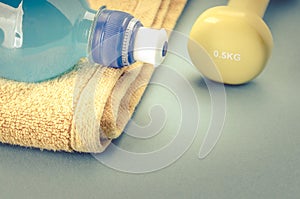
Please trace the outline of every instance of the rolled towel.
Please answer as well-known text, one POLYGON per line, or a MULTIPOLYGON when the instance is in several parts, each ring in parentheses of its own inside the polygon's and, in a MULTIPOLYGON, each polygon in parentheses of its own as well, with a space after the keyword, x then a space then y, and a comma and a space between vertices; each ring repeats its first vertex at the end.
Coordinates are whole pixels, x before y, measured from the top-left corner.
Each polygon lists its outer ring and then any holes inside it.
MULTIPOLYGON (((141 63, 136 63, 128 67, 120 69, 110 68, 88 63, 86 59, 82 59, 70 72, 49 81, 38 83, 22 83, 4 79, 0 79, 0 142, 29 147, 33 147, 57 151, 66 151, 91 152, 95 153, 102 152, 108 146, 112 139, 117 138, 122 132, 128 121, 131 117, 145 90, 153 72, 153 66, 141 63)), ((128 12, 136 17, 140 17, 145 26, 149 26, 153 25, 157 28, 161 26, 169 29, 173 28, 187 0, 173 0, 152 1, 140 0, 110 1, 90 0, 91 7, 96 8, 102 5, 106 5, 110 9, 116 9, 128 12)))

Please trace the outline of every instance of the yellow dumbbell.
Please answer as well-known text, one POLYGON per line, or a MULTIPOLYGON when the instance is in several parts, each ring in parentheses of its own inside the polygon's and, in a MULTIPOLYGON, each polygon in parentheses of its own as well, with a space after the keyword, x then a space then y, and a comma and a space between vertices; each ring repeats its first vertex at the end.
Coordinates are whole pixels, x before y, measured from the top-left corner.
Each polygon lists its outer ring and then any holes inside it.
POLYGON ((196 21, 190 33, 190 40, 188 44, 188 50, 192 61, 204 76, 212 80, 228 84, 242 84, 251 80, 261 73, 264 68, 271 53, 273 45, 273 41, 271 33, 268 27, 262 19, 263 16, 269 2, 269 0, 230 0, 227 6, 220 6, 209 9, 202 14, 196 21), (209 55, 209 59, 202 56, 204 50, 209 55))

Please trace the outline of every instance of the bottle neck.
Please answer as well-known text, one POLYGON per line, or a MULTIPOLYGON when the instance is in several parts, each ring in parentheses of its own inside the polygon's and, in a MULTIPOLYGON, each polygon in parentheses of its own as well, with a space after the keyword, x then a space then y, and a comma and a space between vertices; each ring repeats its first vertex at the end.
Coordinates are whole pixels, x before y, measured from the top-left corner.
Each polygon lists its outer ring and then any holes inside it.
POLYGON ((251 12, 256 13, 258 16, 263 17, 269 2, 269 0, 229 0, 228 6, 231 7, 241 10, 245 10, 251 12))
POLYGON ((87 45, 89 41, 93 25, 95 19, 96 11, 90 10, 88 11, 87 11, 76 21, 75 25, 74 34, 74 38, 76 41, 77 42, 81 44, 85 44, 87 45))

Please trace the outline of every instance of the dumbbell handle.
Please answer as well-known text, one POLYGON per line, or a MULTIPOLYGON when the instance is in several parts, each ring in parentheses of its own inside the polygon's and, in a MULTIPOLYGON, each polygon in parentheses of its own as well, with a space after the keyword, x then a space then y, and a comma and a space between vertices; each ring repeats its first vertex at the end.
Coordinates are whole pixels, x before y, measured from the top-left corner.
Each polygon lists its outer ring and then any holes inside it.
POLYGON ((258 16, 263 17, 269 2, 269 0, 229 0, 228 6, 233 8, 237 8, 239 10, 243 10, 251 12, 256 13, 258 16))

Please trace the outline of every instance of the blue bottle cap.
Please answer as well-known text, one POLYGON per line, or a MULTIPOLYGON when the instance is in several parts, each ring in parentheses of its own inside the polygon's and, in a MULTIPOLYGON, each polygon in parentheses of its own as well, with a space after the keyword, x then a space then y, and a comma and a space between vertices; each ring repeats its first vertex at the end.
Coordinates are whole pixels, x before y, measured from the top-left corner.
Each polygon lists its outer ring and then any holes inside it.
POLYGON ((90 42, 89 47, 89 56, 90 60, 96 63, 107 66, 118 68, 132 64, 136 61, 133 56, 134 45, 134 41, 139 28, 143 26, 140 21, 136 19, 131 15, 127 13, 119 11, 114 11, 103 8, 98 13, 95 20, 92 30, 90 42))
POLYGON ((163 29, 159 30, 143 27, 140 21, 135 18, 131 15, 125 12, 108 10, 104 7, 99 10, 93 25, 89 47, 89 57, 91 61, 103 65, 118 68, 132 64, 136 61, 140 61, 152 64, 156 66, 160 64, 164 59, 166 55, 168 43, 168 37, 166 31, 163 29))

